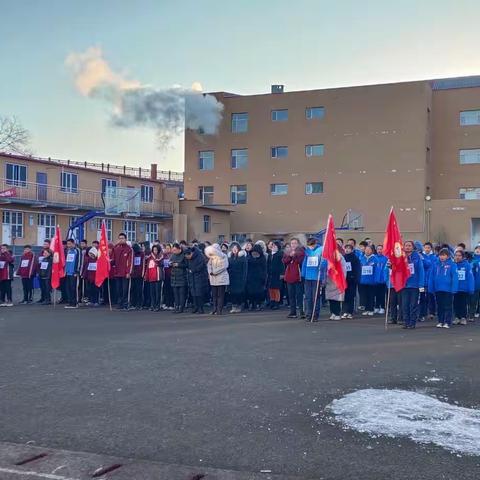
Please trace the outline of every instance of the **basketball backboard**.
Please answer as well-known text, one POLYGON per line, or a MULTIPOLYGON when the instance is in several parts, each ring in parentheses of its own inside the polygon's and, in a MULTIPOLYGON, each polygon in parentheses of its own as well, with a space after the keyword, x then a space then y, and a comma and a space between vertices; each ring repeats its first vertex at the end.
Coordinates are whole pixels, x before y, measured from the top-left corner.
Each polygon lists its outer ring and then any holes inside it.
POLYGON ((105 207, 105 215, 120 215, 124 214, 128 216, 140 216, 140 204, 141 194, 140 188, 107 186, 103 196, 105 207))

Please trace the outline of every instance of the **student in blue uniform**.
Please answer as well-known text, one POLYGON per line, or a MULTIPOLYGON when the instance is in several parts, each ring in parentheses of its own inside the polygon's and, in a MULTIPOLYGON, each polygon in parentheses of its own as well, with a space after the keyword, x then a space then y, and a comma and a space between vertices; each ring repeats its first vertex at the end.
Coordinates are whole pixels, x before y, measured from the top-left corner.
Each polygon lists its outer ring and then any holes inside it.
POLYGON ((364 254, 360 259, 361 265, 360 286, 363 293, 365 311, 361 314, 364 316, 374 316, 374 305, 376 286, 376 277, 377 259, 373 252, 373 247, 369 245, 365 246, 364 254))
POLYGON ((471 263, 472 268, 472 272, 474 279, 474 292, 470 298, 469 313, 469 321, 474 321, 474 319, 479 317, 479 311, 480 289, 480 245, 475 247, 474 252, 471 263))
POLYGON ((410 275, 404 288, 401 293, 402 311, 404 324, 403 328, 408 329, 415 329, 418 318, 419 294, 425 290, 424 285, 425 280, 424 271, 423 259, 417 251, 415 251, 414 243, 411 241, 406 241, 404 244, 404 249, 407 259, 410 275))
POLYGON ((67 248, 65 258, 65 284, 68 301, 68 305, 64 308, 74 309, 78 308, 78 291, 79 275, 83 267, 83 257, 81 251, 76 245, 74 238, 67 239, 67 248))
POLYGON ((385 314, 386 289, 385 272, 387 261, 387 257, 383 253, 383 245, 377 245, 376 248, 377 268, 376 269, 375 280, 376 284, 375 289, 375 308, 374 312, 380 314, 385 314))
POLYGON ((456 265, 450 257, 450 253, 448 249, 442 248, 439 253, 438 261, 433 264, 429 280, 429 291, 435 293, 437 306, 438 318, 437 328, 450 328, 452 322, 453 310, 453 295, 458 291, 458 277, 456 265))
POLYGON ((433 264, 437 261, 437 257, 434 252, 432 243, 426 242, 423 246, 422 253, 425 275, 425 291, 420 294, 420 321, 423 321, 427 319, 433 319, 436 313, 436 305, 434 293, 430 292, 428 288, 429 278, 433 264))
POLYGON ((318 281, 321 264, 322 246, 317 246, 317 242, 315 238, 310 238, 307 242, 307 247, 305 250, 305 256, 302 265, 301 273, 304 280, 305 307, 306 311, 306 321, 318 322, 321 301, 320 294, 320 289, 321 285, 318 281), (315 299, 317 300, 315 304, 315 299))
POLYGON ((458 282, 458 289, 454 296, 454 308, 455 318, 452 324, 459 325, 457 324, 467 325, 468 306, 470 298, 474 291, 474 277, 473 277, 471 264, 465 259, 465 254, 463 250, 457 249, 454 255, 454 259, 457 268, 458 282))

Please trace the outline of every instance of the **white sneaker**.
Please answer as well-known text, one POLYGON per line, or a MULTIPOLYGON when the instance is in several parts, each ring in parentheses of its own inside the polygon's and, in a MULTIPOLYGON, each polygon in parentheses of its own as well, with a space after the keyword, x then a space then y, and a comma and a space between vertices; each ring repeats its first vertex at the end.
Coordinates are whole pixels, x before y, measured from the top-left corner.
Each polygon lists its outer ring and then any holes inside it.
POLYGON ((367 312, 368 317, 369 316, 373 316, 374 314, 374 312, 370 311, 371 312, 367 312))
POLYGON ((337 315, 336 315, 331 319, 336 321, 341 320, 342 317, 337 315))
POLYGON ((453 325, 457 325, 460 324, 460 319, 456 318, 455 318, 452 323, 453 325))
POLYGON ((347 314, 347 317, 345 318, 349 319, 353 319, 353 315, 351 314, 347 314))
POLYGON ((476 318, 480 318, 480 313, 475 313, 474 317, 476 318))
POLYGON ((460 321, 460 325, 466 326, 467 324, 467 320, 464 318, 463 317, 460 321))
POLYGON ((333 313, 332 313, 330 317, 329 316, 329 320, 334 320, 335 316, 333 313))
POLYGON ((230 311, 229 313, 232 314, 237 313, 236 309, 233 307, 230 311))
POLYGON ((1 302, 0 307, 4 307, 8 304, 5 303, 2 303, 1 302))
POLYGON ((378 312, 379 314, 384 315, 385 313, 385 309, 381 308, 378 310, 378 312))
POLYGON ((348 314, 346 313, 344 313, 341 318, 343 319, 347 319, 348 318, 348 314))
POLYGON ((362 313, 362 316, 368 316, 370 313, 371 312, 365 311, 362 313))
POLYGON ((443 328, 448 329, 451 327, 447 324, 443 324, 443 328))
POLYGON ((374 314, 376 314, 380 313, 380 309, 376 308, 374 310, 374 314))
POLYGON ((443 324, 441 323, 437 323, 436 328, 442 328, 443 326, 443 324))
POLYGON ((13 307, 14 305, 14 304, 10 302, 11 303, 7 303, 2 306, 9 307, 13 307))

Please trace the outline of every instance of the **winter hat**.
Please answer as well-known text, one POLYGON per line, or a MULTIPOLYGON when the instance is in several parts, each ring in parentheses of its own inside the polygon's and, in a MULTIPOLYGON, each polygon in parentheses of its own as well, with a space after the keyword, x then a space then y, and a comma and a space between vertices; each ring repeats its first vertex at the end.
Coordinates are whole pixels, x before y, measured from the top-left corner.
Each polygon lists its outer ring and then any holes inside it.
POLYGON ((92 246, 92 248, 91 246, 88 252, 88 254, 94 256, 96 259, 98 256, 98 252, 97 248, 92 246))
POLYGON ((210 245, 205 248, 205 252, 204 252, 207 257, 210 258, 215 256, 220 257, 224 255, 220 247, 217 243, 213 243, 215 244, 210 245))
POLYGON ((267 249, 265 242, 262 240, 258 240, 255 244, 255 246, 259 245, 261 248, 263 253, 266 253, 267 249))
POLYGON ((264 255, 264 251, 261 245, 257 243, 253 246, 252 251, 252 252, 256 252, 262 255, 264 255))

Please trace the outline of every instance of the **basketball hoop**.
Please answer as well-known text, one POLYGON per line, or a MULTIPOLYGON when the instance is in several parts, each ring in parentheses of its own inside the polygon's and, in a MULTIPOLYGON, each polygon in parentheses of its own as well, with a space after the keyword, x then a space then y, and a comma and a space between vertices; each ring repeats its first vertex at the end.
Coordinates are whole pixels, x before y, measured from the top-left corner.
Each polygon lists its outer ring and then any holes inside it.
POLYGON ((140 206, 141 192, 140 188, 107 186, 105 192, 102 196, 105 208, 105 215, 117 216, 120 215, 131 216, 135 217, 140 216, 140 206))

